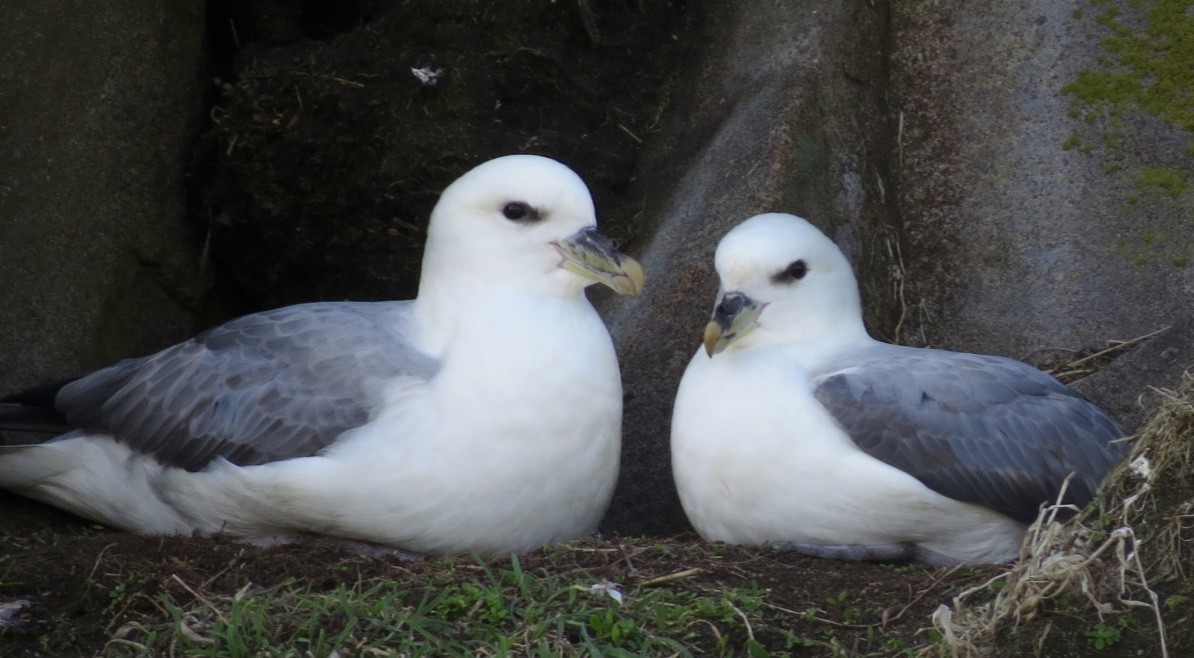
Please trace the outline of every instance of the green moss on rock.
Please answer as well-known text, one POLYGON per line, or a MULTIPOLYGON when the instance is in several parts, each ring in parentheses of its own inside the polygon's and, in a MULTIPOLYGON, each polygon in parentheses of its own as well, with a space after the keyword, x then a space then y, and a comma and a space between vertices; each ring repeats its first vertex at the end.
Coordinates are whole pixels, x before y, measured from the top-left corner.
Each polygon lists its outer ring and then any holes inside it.
POLYGON ((1120 255, 1137 267, 1182 260, 1192 215, 1186 190, 1189 177, 1189 159, 1171 148, 1146 149, 1134 142, 1141 128, 1155 122, 1141 122, 1142 117, 1154 117, 1186 133, 1186 149, 1194 155, 1194 0, 1090 0, 1094 19, 1102 33, 1103 52, 1097 59, 1097 67, 1079 72, 1061 91, 1073 99, 1067 114, 1075 121, 1075 133, 1063 141, 1060 147, 1090 155, 1097 149, 1106 159, 1102 171, 1126 184, 1123 213, 1136 219, 1131 251, 1120 255))
POLYGON ((1141 184, 1152 187, 1159 188, 1171 197, 1176 198, 1185 190, 1187 185, 1188 173, 1165 168, 1149 168, 1140 173, 1138 180, 1141 184))
MULTIPOLYGON (((1131 27, 1137 21, 1119 17, 1119 8, 1103 0, 1096 0, 1091 3, 1102 10, 1097 20, 1110 32, 1102 41, 1107 53, 1103 70, 1085 70, 1062 88, 1063 93, 1074 96, 1076 105, 1088 109, 1087 118, 1137 108, 1190 132, 1194 132, 1194 19, 1190 0, 1153 0, 1141 16, 1131 18, 1142 19, 1140 28, 1131 27)), ((1142 11, 1146 3, 1134 3, 1142 11)), ((1075 108, 1071 108, 1071 115, 1081 113, 1075 108)))

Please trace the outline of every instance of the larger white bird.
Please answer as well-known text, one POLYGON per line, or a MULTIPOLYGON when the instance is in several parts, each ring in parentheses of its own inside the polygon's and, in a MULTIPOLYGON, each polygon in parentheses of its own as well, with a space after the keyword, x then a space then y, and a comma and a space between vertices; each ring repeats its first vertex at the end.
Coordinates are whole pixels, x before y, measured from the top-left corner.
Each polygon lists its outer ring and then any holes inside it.
POLYGON ((764 214, 747 220, 724 236, 714 257, 721 287, 712 320, 706 327, 704 348, 693 357, 681 381, 675 403, 671 441, 674 475, 682 504, 694 527, 705 539, 748 544, 777 543, 811 555, 855 559, 911 559, 936 564, 1004 561, 1016 557, 1026 529, 1044 503, 1054 503, 1071 473, 1064 501, 1081 506, 1091 499, 1101 479, 1123 451, 1121 428, 1098 408, 1035 368, 1007 358, 892 345, 872 340, 864 329, 857 286, 851 267, 836 245, 806 220, 787 214, 764 214))
POLYGON ((597 280, 622 293, 637 294, 643 283, 642 268, 596 231, 593 202, 586 186, 572 170, 547 157, 506 156, 480 165, 445 189, 431 216, 417 300, 396 302, 303 304, 243 317, 148 357, 123 361, 54 390, 9 397, 0 416, 0 427, 23 429, 71 428, 49 442, 0 447, 0 486, 98 521, 138 533, 261 536, 313 533, 376 542, 424 553, 518 552, 593 532, 608 505, 618 472, 622 402, 620 375, 610 336, 582 290, 597 280))

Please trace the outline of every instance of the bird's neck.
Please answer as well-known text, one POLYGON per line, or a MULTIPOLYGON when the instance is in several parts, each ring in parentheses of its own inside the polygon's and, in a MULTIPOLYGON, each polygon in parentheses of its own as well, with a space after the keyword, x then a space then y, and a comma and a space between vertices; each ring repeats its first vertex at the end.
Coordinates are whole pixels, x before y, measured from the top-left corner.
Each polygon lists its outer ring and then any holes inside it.
POLYGON ((822 335, 804 342, 796 355, 808 373, 815 374, 821 372, 830 364, 837 362, 841 355, 868 348, 877 342, 868 333, 860 316, 855 316, 849 324, 841 326, 838 331, 822 335))
POLYGON ((476 258, 466 261, 452 257, 454 242, 439 236, 429 236, 423 259, 418 291, 413 310, 415 332, 422 348, 431 354, 440 355, 461 318, 479 313, 478 302, 496 294, 502 286, 501 273, 479 271, 476 258))
POLYGON ((779 349, 795 358, 808 371, 816 371, 823 359, 831 359, 839 352, 874 342, 867 332, 860 317, 843 317, 835 319, 825 318, 832 321, 809 321, 787 326, 780 331, 761 327, 746 337, 743 348, 772 347, 779 349))
POLYGON ((831 345, 840 343, 847 344, 871 340, 863 322, 859 314, 843 314, 837 317, 826 317, 821 321, 813 321, 805 322, 794 328, 788 338, 792 342, 814 345, 819 344, 831 345))
POLYGON ((536 286, 525 281, 505 283, 498 277, 488 280, 451 273, 439 273, 433 277, 423 276, 413 310, 414 322, 421 347, 432 354, 441 354, 447 345, 463 332, 480 333, 493 336, 495 340, 505 331, 510 335, 516 335, 518 326, 525 323, 536 325, 550 322, 573 307, 589 306, 579 288, 574 293, 564 294, 555 286, 536 286))
POLYGON ((443 342, 460 312, 460 307, 468 301, 461 292, 462 288, 467 289, 467 281, 461 281, 462 277, 455 273, 448 271, 431 274, 425 259, 417 296, 413 305, 414 327, 422 348, 433 354, 439 355, 444 347, 443 342))

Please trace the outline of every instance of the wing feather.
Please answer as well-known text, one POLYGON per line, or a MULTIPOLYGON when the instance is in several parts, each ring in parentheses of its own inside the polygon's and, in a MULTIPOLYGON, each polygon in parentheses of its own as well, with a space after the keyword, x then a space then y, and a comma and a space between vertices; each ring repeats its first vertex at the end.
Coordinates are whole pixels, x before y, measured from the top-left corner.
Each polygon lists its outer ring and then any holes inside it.
POLYGON ((1121 426, 1094 405, 1038 369, 1008 358, 885 345, 816 378, 815 396, 864 452, 913 475, 932 490, 951 498, 988 507, 1027 524, 1035 518, 1041 504, 1055 501, 1066 477, 1074 473, 1064 502, 1082 506, 1092 498, 1100 480, 1125 451, 1121 426))
POLYGON ((384 384, 402 376, 427 381, 438 369, 437 361, 414 348, 403 332, 409 321, 409 302, 379 303, 321 303, 293 306, 239 318, 151 356, 127 360, 62 386, 54 404, 73 427, 110 434, 137 451, 150 454, 164 463, 196 472, 219 456, 242 466, 316 454, 345 431, 366 423, 379 405, 384 384))

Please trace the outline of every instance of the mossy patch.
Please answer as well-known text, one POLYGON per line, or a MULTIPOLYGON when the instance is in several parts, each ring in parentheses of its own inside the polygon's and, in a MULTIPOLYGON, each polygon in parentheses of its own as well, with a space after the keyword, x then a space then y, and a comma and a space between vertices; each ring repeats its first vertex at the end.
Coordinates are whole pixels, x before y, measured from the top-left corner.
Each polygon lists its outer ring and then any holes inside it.
MULTIPOLYGON (((1194 132, 1194 31, 1194 13, 1190 12, 1191 0, 1157 0, 1131 3, 1140 15, 1122 16, 1119 7, 1109 0, 1091 0, 1091 4, 1099 11, 1096 21, 1108 31, 1101 41, 1106 52, 1100 59, 1101 69, 1080 71, 1074 80, 1063 86, 1062 92, 1075 98, 1069 114, 1090 123, 1108 119, 1104 139, 1117 140, 1121 133, 1123 123, 1117 119, 1127 112, 1142 111, 1171 123, 1188 132, 1194 132)), ((1194 154, 1194 140, 1187 146, 1194 154)))
MULTIPOLYGON (((1076 121, 1075 132, 1063 141, 1060 148, 1090 155, 1097 150, 1107 157, 1103 173, 1120 180, 1126 189, 1122 213, 1139 219, 1140 236, 1132 236, 1129 262, 1136 266, 1184 262, 1192 246, 1188 236, 1194 217, 1187 192, 1190 159, 1170 149, 1139 149, 1128 126, 1138 131, 1140 123, 1129 119, 1148 115, 1187 133, 1186 152, 1194 154, 1194 37, 1194 3, 1189 0, 1134 0, 1127 3, 1110 0, 1090 0, 1094 22, 1102 33, 1103 50, 1096 68, 1081 71, 1061 91, 1073 98, 1068 114, 1076 121), (1161 218, 1175 216, 1176 223, 1161 218)), ((1073 15, 1077 21, 1087 15, 1077 9, 1073 15)))
POLYGON ((1171 197, 1176 198, 1186 189, 1188 173, 1164 168, 1152 168, 1142 171, 1138 178, 1141 184, 1157 188, 1164 192, 1171 197))
POLYGON ((1122 16, 1117 5, 1109 0, 1092 0, 1091 4, 1099 11, 1096 21, 1110 32, 1102 41, 1106 51, 1105 70, 1081 72, 1076 79, 1062 90, 1091 105, 1108 104, 1121 106, 1129 102, 1188 130, 1194 130, 1194 70, 1189 65, 1194 54, 1194 17, 1189 14, 1190 0, 1157 0, 1131 3, 1133 11, 1142 13, 1135 16, 1122 16))

